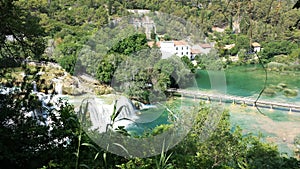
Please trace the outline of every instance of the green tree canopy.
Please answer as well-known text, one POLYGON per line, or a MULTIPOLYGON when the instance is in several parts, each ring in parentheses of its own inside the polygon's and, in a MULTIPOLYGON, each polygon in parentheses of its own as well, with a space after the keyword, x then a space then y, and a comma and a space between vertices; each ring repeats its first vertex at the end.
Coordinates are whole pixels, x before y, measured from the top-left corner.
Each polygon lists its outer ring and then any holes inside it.
POLYGON ((31 15, 30 11, 26 8, 24 9, 20 6, 16 5, 17 0, 0 0, 0 18, 1 22, 0 27, 0 58, 13 58, 17 59, 25 58, 29 56, 35 59, 40 59, 44 51, 45 47, 44 39, 43 38, 45 35, 43 28, 39 24, 39 18, 35 16, 31 15))
POLYGON ((269 42, 264 45, 264 49, 263 50, 261 53, 262 58, 264 59, 268 59, 272 58, 277 55, 289 55, 292 51, 292 50, 297 48, 297 44, 290 43, 289 41, 283 40, 281 41, 275 41, 269 42))
POLYGON ((144 48, 149 47, 147 46, 147 42, 146 35, 144 34, 135 34, 133 35, 128 37, 120 41, 111 48, 108 52, 109 53, 116 53, 128 55, 134 52, 136 52, 141 50, 144 48))

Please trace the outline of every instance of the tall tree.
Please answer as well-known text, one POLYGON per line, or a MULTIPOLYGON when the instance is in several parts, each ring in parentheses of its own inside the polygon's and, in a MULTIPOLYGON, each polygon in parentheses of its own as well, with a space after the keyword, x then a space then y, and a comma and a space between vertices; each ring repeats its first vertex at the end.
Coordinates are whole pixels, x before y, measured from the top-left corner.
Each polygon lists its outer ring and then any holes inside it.
POLYGON ((39 18, 31 15, 29 9, 22 9, 20 6, 16 5, 17 0, 0 0, 0 18, 1 22, 0 27, 0 57, 3 58, 19 58, 17 59, 24 58, 30 56, 36 59, 40 58, 43 53, 45 48, 45 44, 43 38, 44 34, 44 30, 39 24, 39 18))

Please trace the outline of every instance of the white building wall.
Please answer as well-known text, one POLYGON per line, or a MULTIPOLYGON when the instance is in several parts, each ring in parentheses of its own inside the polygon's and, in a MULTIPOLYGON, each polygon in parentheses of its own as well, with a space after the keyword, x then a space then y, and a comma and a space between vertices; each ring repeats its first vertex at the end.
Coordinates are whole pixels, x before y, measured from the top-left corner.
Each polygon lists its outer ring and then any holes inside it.
POLYGON ((260 49, 262 48, 258 47, 254 47, 254 52, 260 52, 260 49))
POLYGON ((188 56, 190 59, 191 53, 191 47, 188 45, 177 45, 176 47, 175 45, 176 54, 181 57, 186 56, 188 56))
POLYGON ((173 50, 175 49, 174 46, 174 42, 170 41, 162 41, 164 42, 160 42, 160 49, 162 53, 162 59, 165 59, 177 53, 175 52, 177 51, 173 50))
POLYGON ((164 59, 169 57, 173 55, 176 55, 180 57, 186 56, 190 58, 191 56, 191 47, 188 45, 175 45, 174 41, 163 41, 161 42, 160 43, 160 49, 162 53, 162 58, 164 59))

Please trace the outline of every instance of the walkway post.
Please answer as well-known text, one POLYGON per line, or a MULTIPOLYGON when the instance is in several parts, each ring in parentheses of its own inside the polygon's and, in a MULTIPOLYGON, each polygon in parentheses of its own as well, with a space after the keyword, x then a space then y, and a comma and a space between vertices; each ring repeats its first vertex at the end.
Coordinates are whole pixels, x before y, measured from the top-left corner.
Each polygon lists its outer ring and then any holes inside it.
POLYGON ((271 103, 270 108, 270 110, 273 110, 273 105, 271 103))
POLYGON ((210 97, 208 95, 207 99, 207 103, 210 103, 210 97))

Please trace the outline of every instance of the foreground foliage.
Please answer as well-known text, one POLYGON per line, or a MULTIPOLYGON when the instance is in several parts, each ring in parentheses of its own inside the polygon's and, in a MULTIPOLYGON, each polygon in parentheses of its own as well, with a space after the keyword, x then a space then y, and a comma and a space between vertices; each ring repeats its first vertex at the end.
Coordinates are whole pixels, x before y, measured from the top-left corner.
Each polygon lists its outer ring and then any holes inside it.
MULTIPOLYGON (((299 168, 299 162, 294 158, 280 154, 276 146, 262 142, 259 137, 248 135, 243 135, 239 128, 232 129, 229 122, 229 113, 222 111, 219 119, 211 130, 206 131, 204 120, 208 118, 213 109, 205 106, 195 110, 196 117, 192 129, 185 139, 174 148, 155 157, 140 159, 126 159, 107 152, 98 147, 82 130, 80 123, 73 106, 68 104, 61 104, 59 108, 46 111, 47 121, 43 116, 41 103, 35 95, 31 93, 32 87, 31 80, 38 80, 34 73, 26 72, 19 90, 8 95, 0 94, 0 156, 1 168, 90 168, 299 168), (28 116, 29 112, 38 112, 34 115, 28 116), (49 120, 52 124, 45 124, 49 120)), ((212 1, 211 5, 208 1, 155 1, 106 1, 102 0, 84 1, 69 1, 65 0, 57 1, 33 0, 19 1, 1 0, 0 5, 0 17, 1 21, 0 32, 0 49, 1 63, 9 63, 5 61, 23 59, 29 56, 40 61, 40 57, 49 58, 54 57, 67 70, 73 74, 79 52, 87 41, 87 37, 97 31, 112 18, 128 14, 126 8, 143 8, 171 13, 183 18, 191 20, 194 24, 203 25, 203 30, 207 35, 211 30, 212 26, 229 26, 237 15, 243 16, 240 24, 242 34, 247 35, 258 32, 249 38, 259 41, 289 40, 299 44, 299 26, 294 24, 293 20, 298 13, 296 10, 289 10, 288 0, 284 2, 271 0, 265 1, 246 2, 226 1, 212 1), (45 55, 42 55, 44 51, 44 31, 47 35, 46 40, 50 39, 45 55), (253 23, 259 23, 254 28, 250 30, 253 23)), ((265 52, 265 59, 271 58, 276 54, 291 54, 293 59, 299 58, 299 53, 295 46, 282 41, 282 42, 271 42, 265 46, 271 50, 265 52), (281 46, 278 50, 272 49, 273 46, 281 46), (286 48, 280 44, 286 45, 286 48)), ((157 88, 166 89, 165 85, 176 85, 170 75, 174 72, 185 75, 181 70, 171 69, 167 61, 163 61, 152 68, 162 77, 157 88)), ((138 48, 129 49, 121 45, 131 47, 135 46, 124 41, 114 46, 113 51, 122 46, 122 50, 116 52, 127 54, 134 51, 138 48)), ((247 37, 241 35, 239 46, 246 48, 247 37)), ((1 64, 1 69, 6 66, 20 66, 21 62, 14 62, 10 65, 1 64)), ((101 81, 108 84, 111 78, 110 74, 101 81)), ((143 79, 143 73, 136 78, 145 82, 150 79, 143 79)), ((110 61, 114 59, 114 53, 110 53, 107 60, 110 61)), ((83 60, 86 65, 96 60, 83 60)), ((15 84, 12 79, 8 86, 12 88, 15 84)), ((137 48, 143 47, 145 41, 141 39, 141 45, 137 48)), ((176 60, 171 60, 171 64, 177 64, 176 60)), ((198 62, 206 62, 199 58, 198 62)), ((103 78, 101 72, 98 78, 103 78)), ((115 66, 110 64, 111 70, 115 66)), ((229 51, 235 53, 238 51, 229 51)))
MULTIPOLYGON (((25 116, 26 112, 33 111, 40 107, 40 102, 34 98, 29 94, 13 94, 9 95, 1 95, 1 112, 0 119, 1 123, 0 158, 1 163, 9 168, 83 168, 84 166, 92 168, 271 168, 295 168, 299 167, 299 162, 294 158, 279 153, 277 146, 263 142, 259 137, 248 135, 243 135, 242 130, 237 127, 233 129, 229 121, 229 112, 221 112, 212 122, 211 114, 217 112, 216 109, 202 103, 190 113, 194 113, 196 115, 192 129, 182 142, 167 152, 162 152, 162 155, 142 159, 138 158, 132 159, 126 159, 110 153, 100 148, 83 132, 80 122, 74 111, 73 106, 66 104, 62 105, 56 114, 54 110, 48 112, 48 119, 52 121, 51 125, 45 125, 41 122, 45 122, 41 116, 29 117, 25 116)), ((163 131, 162 126, 158 127, 163 131)), ((170 126, 166 126, 167 131, 170 126)))

